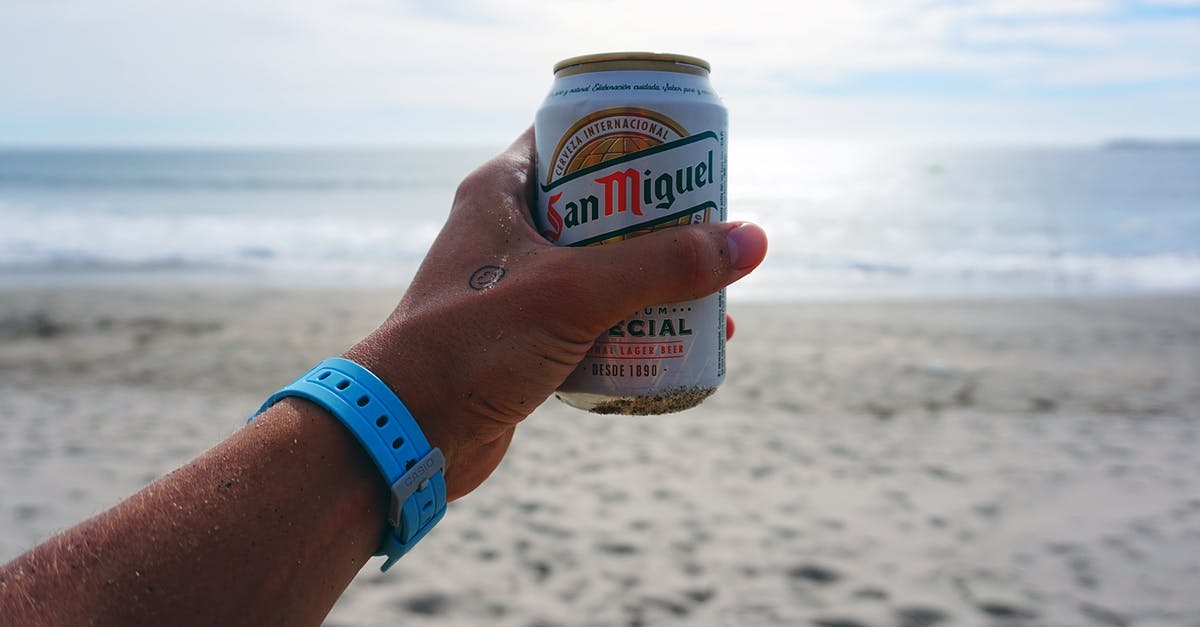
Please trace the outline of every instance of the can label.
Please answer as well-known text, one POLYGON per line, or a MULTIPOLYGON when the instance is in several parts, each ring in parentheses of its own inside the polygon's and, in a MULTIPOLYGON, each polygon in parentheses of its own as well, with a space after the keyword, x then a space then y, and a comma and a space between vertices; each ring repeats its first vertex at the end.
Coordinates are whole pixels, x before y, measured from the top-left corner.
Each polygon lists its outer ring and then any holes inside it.
POLYGON ((707 222, 719 208, 718 169, 723 146, 721 139, 713 130, 689 136, 669 119, 644 109, 621 108, 603 111, 582 121, 566 135, 552 158, 552 178, 541 188, 546 199, 543 216, 546 227, 542 233, 553 242, 574 246, 602 243, 676 224, 707 222), (598 153, 613 143, 650 146, 631 153, 598 153), (620 128, 627 137, 615 140, 602 136, 591 138, 609 128, 620 128))
MULTIPOLYGON (((667 72, 604 72, 559 78, 537 117, 539 193, 534 218, 539 231, 550 241, 563 246, 602 245, 673 226, 725 219, 726 113, 702 78, 667 72), (655 87, 653 97, 621 92, 621 87, 655 87)), ((724 376, 725 309, 723 292, 699 300, 656 305, 634 312, 598 338, 580 364, 559 389, 560 399, 587 409, 628 413, 659 413, 692 406, 718 386, 724 376), (667 399, 661 406, 629 404, 630 399, 656 398, 667 399)))

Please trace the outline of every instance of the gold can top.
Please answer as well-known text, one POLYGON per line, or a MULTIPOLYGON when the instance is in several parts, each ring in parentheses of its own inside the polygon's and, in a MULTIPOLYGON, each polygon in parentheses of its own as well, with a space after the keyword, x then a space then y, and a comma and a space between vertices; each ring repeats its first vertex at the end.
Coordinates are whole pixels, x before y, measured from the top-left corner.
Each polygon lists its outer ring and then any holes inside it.
POLYGON ((711 70, 709 62, 697 57, 679 54, 655 52, 608 52, 570 57, 555 64, 553 70, 556 77, 599 71, 639 70, 670 71, 707 76, 711 70))

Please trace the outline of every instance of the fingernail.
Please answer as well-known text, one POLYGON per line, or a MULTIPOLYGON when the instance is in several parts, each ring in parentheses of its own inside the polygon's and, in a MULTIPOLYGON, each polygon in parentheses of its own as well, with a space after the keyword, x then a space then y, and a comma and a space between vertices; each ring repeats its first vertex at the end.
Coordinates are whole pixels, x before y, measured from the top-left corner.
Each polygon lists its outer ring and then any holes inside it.
POLYGON ((738 272, 751 269, 760 263, 765 255, 767 244, 766 233, 756 225, 748 223, 743 223, 730 230, 727 234, 727 245, 729 249, 731 267, 738 272))

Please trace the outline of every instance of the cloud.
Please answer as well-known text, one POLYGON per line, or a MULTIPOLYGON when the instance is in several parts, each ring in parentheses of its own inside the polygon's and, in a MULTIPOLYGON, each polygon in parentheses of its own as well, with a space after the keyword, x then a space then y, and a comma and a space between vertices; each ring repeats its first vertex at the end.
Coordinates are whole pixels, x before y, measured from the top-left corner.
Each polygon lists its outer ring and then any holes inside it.
MULTIPOLYGON (((20 3, 7 7, 0 31, 6 54, 0 57, 0 81, 13 89, 0 103, 0 140, 20 134, 30 120, 81 119, 154 119, 159 128, 223 128, 238 134, 257 127, 264 133, 279 133, 291 123, 293 137, 317 136, 313 120, 324 120, 329 133, 368 133, 367 124, 403 116, 387 133, 418 135, 431 124, 458 124, 464 134, 517 127, 529 119, 552 80, 550 69, 556 60, 587 52, 627 49, 671 50, 699 55, 713 62, 715 86, 731 102, 774 103, 763 111, 797 110, 813 100, 851 99, 906 111, 946 111, 956 99, 1045 98, 1059 91, 1074 99, 1089 90, 1132 90, 1121 98, 1154 98, 1158 92, 1200 86, 1200 17, 1182 9, 1184 15, 1135 16, 1137 5, 1113 0, 998 0, 955 2, 845 0, 823 3, 784 3, 767 0, 669 2, 560 0, 548 3, 529 0, 419 1, 352 0, 338 3, 314 0, 196 1, 113 0, 106 3, 67 0, 53 3, 20 3)), ((1180 0, 1158 0, 1160 5, 1192 6, 1180 0)))
POLYGON ((988 17, 1023 18, 1052 17, 1090 17, 1111 14, 1120 6, 1112 0, 990 0, 986 2, 965 3, 961 5, 974 15, 988 17))
POLYGON ((962 37, 965 42, 976 45, 1032 45, 1055 49, 1103 50, 1121 44, 1124 37, 1119 29, 1107 24, 1091 23, 1050 22, 1034 24, 999 24, 995 23, 973 24, 963 29, 962 37))

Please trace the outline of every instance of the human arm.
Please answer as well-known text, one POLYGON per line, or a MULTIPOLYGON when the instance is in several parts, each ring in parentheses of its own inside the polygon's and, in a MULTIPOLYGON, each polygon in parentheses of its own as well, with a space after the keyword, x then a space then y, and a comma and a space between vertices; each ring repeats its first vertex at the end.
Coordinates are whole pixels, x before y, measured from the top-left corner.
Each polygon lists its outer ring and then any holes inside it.
POLYGON ((201 456, 155 482, 114 507, 46 541, 0 569, 0 625, 263 624, 317 624, 378 545, 383 526, 384 487, 378 472, 343 427, 313 404, 288 398, 201 456))
MULTIPOLYGON (((211 450, 113 508, 45 542, 0 570, 0 624, 190 624, 311 624, 319 622, 380 542, 387 491, 373 466, 348 433, 324 411, 304 401, 289 398, 211 450)), ((345 354, 378 374, 408 406, 430 441, 446 453, 446 477, 450 499, 464 495, 488 477, 505 452, 516 425, 563 381, 597 335, 626 313, 646 304, 694 298, 739 278, 762 259, 765 244, 755 226, 737 229, 742 254, 735 263, 729 249, 730 224, 680 228, 590 250, 557 248, 541 239, 527 217, 532 178, 532 133, 527 133, 513 147, 472 174, 460 187, 450 218, 395 312, 381 326, 345 354), (486 264, 505 268, 504 278, 484 290, 471 288, 469 276, 486 264)))

